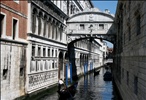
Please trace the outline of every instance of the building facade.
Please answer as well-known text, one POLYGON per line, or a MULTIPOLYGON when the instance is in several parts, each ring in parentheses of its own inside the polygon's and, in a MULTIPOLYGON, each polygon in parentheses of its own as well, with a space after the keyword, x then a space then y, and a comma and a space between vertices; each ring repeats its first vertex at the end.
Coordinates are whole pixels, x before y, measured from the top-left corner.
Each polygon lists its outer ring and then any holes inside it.
POLYGON ((58 69, 62 68, 64 64, 63 59, 65 58, 66 52, 66 36, 64 32, 64 28, 66 27, 65 22, 68 17, 65 13, 60 10, 54 3, 50 1, 46 2, 40 1, 30 1, 28 4, 28 33, 27 31, 28 36, 28 38, 27 36, 29 42, 27 50, 27 75, 28 75, 26 79, 27 93, 30 93, 55 84, 58 82, 58 75, 60 75, 58 69))
POLYGON ((146 72, 146 1, 119 1, 117 7, 116 15, 115 18, 115 22, 117 27, 115 27, 116 31, 116 44, 114 49, 115 57, 114 62, 115 66, 114 71, 115 81, 118 87, 120 92, 123 99, 124 100, 145 100, 146 98, 146 72))
POLYGON ((26 87, 26 93, 32 93, 41 89, 48 87, 50 87, 57 84, 59 78, 65 79, 67 85, 68 80, 67 78, 71 76, 71 70, 68 56, 67 43, 66 28, 67 30, 66 21, 70 15, 71 14, 70 7, 73 2, 74 6, 75 13, 77 10, 81 11, 84 9, 80 7, 82 3, 78 1, 74 1, 66 0, 67 1, 59 0, 55 0, 49 1, 45 0, 39 1, 32 0, 28 2, 28 24, 27 33, 28 37, 27 38, 28 42, 27 55, 27 66, 26 87))
POLYGON ((26 40, 27 36, 26 32, 27 34, 27 1, 18 1, 10 0, 9 2, 4 0, 0 2, 0 7, 1 11, 0 16, 0 40, 1 48, 0 46, 1 51, 0 55, 1 55, 1 94, 1 100, 7 100, 16 98, 25 94, 25 89, 26 65, 26 54, 27 42, 26 40))

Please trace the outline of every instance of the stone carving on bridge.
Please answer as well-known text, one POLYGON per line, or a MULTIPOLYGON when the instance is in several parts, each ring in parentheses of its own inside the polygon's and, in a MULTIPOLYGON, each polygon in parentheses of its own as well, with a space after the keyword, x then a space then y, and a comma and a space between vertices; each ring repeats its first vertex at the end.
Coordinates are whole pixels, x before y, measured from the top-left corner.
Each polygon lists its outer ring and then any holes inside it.
POLYGON ((94 21, 94 16, 95 15, 91 14, 89 16, 89 21, 94 21))

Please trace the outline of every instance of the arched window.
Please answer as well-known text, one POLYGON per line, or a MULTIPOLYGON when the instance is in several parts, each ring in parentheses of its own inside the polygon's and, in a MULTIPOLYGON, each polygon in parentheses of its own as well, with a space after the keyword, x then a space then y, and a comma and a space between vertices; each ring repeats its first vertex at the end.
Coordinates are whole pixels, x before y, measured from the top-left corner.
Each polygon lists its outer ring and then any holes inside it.
POLYGON ((48 26, 48 38, 50 38, 52 33, 52 28, 51 19, 49 17, 48 26))
POLYGON ((60 32, 60 41, 62 41, 62 38, 63 26, 60 26, 59 30, 60 32))
POLYGON ((46 34, 47 30, 46 32, 47 26, 47 16, 45 14, 44 19, 44 27, 43 36, 45 37, 47 33, 46 34))
POLYGON ((56 40, 58 40, 58 22, 56 25, 56 40))
POLYGON ((38 22, 38 35, 42 34, 41 33, 42 25, 42 13, 39 13, 38 22))
POLYGON ((36 9, 33 9, 32 18, 32 32, 35 33, 36 27, 36 23, 37 11, 36 9))
POLYGON ((53 21, 52 25, 51 30, 52 28, 52 40, 54 37, 54 31, 55 23, 53 21))

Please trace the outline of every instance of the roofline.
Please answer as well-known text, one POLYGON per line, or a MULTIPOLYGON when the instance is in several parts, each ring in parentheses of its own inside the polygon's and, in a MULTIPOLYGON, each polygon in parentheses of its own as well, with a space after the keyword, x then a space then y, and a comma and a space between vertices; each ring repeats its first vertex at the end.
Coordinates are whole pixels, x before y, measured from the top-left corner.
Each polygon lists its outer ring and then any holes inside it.
POLYGON ((72 18, 80 15, 89 14, 96 14, 105 15, 109 17, 114 20, 114 17, 112 15, 102 12, 89 11, 87 12, 80 12, 71 16, 68 20, 72 19, 72 18))

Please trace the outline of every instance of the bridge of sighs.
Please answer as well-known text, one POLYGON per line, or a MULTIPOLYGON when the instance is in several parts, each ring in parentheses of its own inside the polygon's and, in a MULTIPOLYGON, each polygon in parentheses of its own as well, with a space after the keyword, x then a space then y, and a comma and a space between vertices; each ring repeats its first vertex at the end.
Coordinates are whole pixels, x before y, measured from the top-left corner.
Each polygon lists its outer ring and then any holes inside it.
POLYGON ((66 31, 67 35, 68 51, 69 59, 69 63, 71 63, 73 67, 72 68, 72 75, 74 76, 78 75, 78 73, 82 72, 85 74, 87 70, 91 70, 100 66, 103 64, 104 52, 107 53, 101 48, 104 47, 105 42, 103 40, 109 41, 109 42, 113 43, 114 46, 115 42, 115 37, 114 24, 114 15, 110 14, 108 10, 107 9, 103 12, 101 11, 97 8, 93 8, 91 9, 87 9, 82 12, 78 12, 77 14, 73 15, 68 19, 67 24, 67 29, 66 31))

